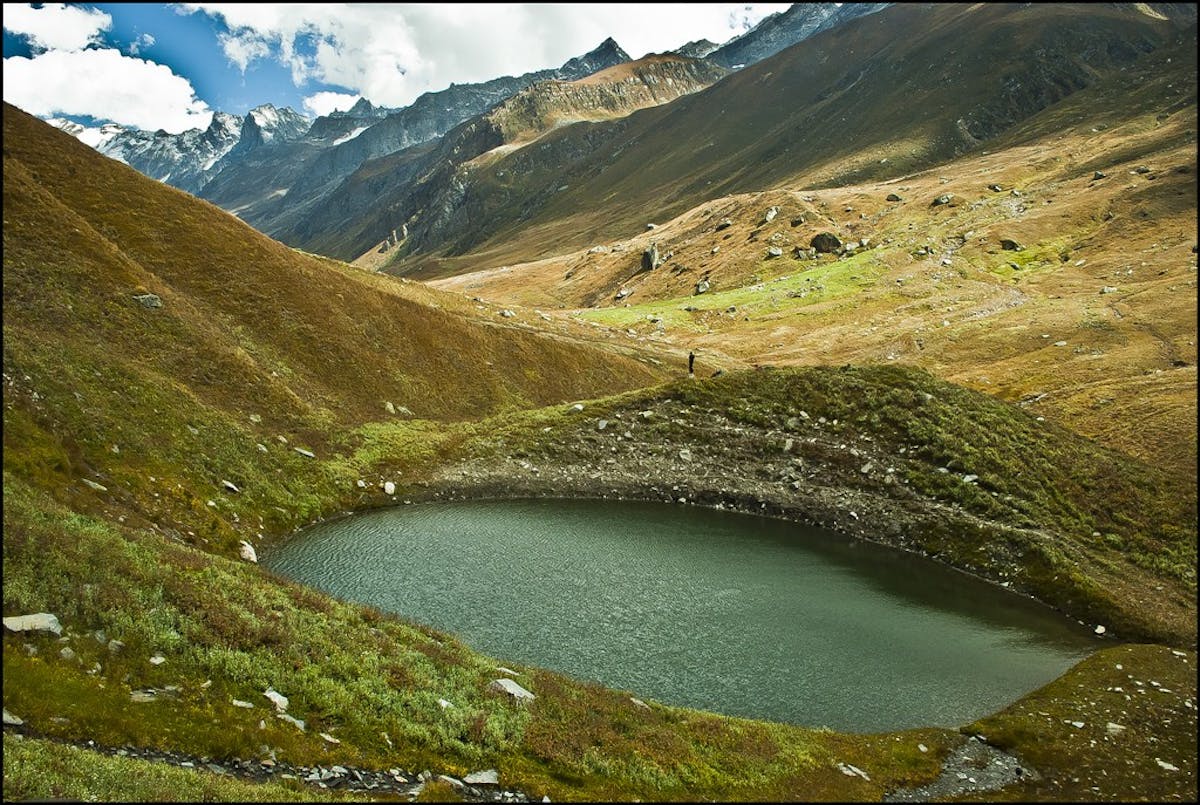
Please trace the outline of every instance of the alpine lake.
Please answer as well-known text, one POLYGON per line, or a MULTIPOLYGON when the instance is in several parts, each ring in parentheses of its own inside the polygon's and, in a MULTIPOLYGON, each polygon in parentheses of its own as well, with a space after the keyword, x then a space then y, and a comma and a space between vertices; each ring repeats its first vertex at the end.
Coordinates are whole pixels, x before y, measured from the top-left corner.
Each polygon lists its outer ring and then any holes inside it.
POLYGON ((863 733, 931 726, 955 727, 996 711, 1055 678, 1101 645, 1086 628, 1040 603, 920 556, 781 520, 703 508, 654 503, 583 500, 511 500, 417 504, 362 513, 314 525, 260 557, 264 567, 303 584, 455 634, 473 648, 506 662, 541 666, 660 702, 732 715, 863 733))

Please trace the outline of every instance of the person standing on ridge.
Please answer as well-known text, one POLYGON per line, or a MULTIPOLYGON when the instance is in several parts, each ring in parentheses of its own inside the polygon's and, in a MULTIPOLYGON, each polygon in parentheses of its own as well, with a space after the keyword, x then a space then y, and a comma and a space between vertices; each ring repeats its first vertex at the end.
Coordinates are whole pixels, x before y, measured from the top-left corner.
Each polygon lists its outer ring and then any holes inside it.
POLYGON ((690 351, 688 358, 688 370, 689 378, 694 377, 694 368, 695 356, 694 352, 690 351))

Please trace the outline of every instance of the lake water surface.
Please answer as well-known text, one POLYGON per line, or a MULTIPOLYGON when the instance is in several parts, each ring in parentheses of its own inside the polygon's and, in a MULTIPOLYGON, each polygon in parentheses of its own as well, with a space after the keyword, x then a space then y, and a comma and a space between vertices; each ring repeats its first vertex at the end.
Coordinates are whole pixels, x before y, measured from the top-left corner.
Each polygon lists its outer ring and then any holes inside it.
POLYGON ((988 714, 1055 678, 1100 645, 1085 628, 1040 604, 917 556, 779 520, 670 504, 564 500, 523 500, 423 504, 369 512, 313 526, 261 557, 262 565, 308 585, 457 634, 472 647, 505 661, 534 664, 668 703, 737 715, 854 732, 871 732, 923 726, 958 726, 988 714))

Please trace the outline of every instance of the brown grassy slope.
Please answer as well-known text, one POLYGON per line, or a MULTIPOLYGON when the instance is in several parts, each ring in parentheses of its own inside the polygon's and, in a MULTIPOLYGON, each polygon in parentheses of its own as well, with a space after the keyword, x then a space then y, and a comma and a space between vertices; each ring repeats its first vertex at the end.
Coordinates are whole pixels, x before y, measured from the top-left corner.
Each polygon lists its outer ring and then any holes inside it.
POLYGON ((604 244, 599 254, 584 249, 525 264, 466 274, 435 283, 503 303, 617 308, 583 315, 681 345, 716 349, 748 361, 794 364, 900 362, 922 366, 942 377, 1009 400, 1025 400, 1031 410, 1132 454, 1194 477, 1196 454, 1196 171, 1196 55, 1194 29, 1189 42, 1160 49, 1129 68, 1051 106, 982 150, 896 180, 858 182, 812 191, 800 180, 778 190, 713 199, 648 232, 604 244), (792 250, 825 230, 847 241, 869 237, 871 251, 848 259, 792 260, 792 250), (669 260, 653 272, 640 272, 641 252, 653 241, 669 260), (1023 252, 1004 251, 999 243, 1008 237, 1024 245, 1023 252), (929 201, 944 193, 955 194, 951 204, 932 208, 929 201), (701 277, 712 282, 707 296, 691 295, 701 277), (783 258, 765 259, 770 245, 782 247, 783 258), (778 205, 778 217, 764 225, 764 212, 778 205))
POLYGON ((179 382, 214 404, 238 409, 319 413, 349 425, 381 417, 386 399, 428 418, 453 419, 476 416, 507 407, 544 404, 626 389, 654 381, 658 373, 629 357, 511 328, 499 329, 412 299, 401 284, 368 282, 357 272, 296 252, 259 234, 230 215, 105 158, 11 106, 5 106, 4 327, 16 350, 54 341, 121 353, 131 362, 151 365, 169 382, 179 382), (147 311, 131 298, 139 290, 161 295, 165 307, 147 311))
POLYGON ((951 158, 1172 39, 1180 25, 1141 14, 1134 9, 1051 5, 897 5, 813 37, 681 101, 632 115, 619 126, 579 125, 542 139, 538 151, 520 151, 476 174, 458 206, 460 219, 474 225, 447 227, 424 236, 419 225, 411 227, 425 251, 452 256, 471 252, 469 261, 439 260, 418 254, 396 269, 433 276, 524 261, 640 231, 646 223, 668 219, 706 199, 775 186, 821 166, 830 166, 828 181, 893 177, 951 158))

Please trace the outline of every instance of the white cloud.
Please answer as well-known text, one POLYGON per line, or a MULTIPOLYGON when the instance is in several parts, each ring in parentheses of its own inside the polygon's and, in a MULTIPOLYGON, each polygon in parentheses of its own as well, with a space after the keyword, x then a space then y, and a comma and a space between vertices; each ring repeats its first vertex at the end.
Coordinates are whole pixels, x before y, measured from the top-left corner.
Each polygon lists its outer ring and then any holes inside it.
POLYGON ((113 49, 91 49, 80 51, 52 51, 34 56, 5 58, 3 62, 3 99, 43 119, 57 114, 86 115, 152 131, 160 128, 175 134, 191 128, 206 128, 211 121, 212 112, 204 102, 197 99, 190 83, 175 74, 166 66, 126 56, 113 49))
POLYGON ((89 44, 99 41, 100 33, 111 28, 112 20, 110 15, 95 9, 88 9, 60 4, 45 4, 40 8, 35 8, 30 4, 4 4, 3 28, 13 33, 29 37, 31 45, 37 50, 81 50, 89 44))
POLYGON ((349 94, 323 91, 308 96, 303 99, 303 107, 310 115, 315 117, 327 115, 335 111, 345 111, 349 109, 358 101, 361 96, 354 94, 349 94))
POLYGON ((635 59, 649 52, 661 52, 704 37, 721 44, 770 13, 788 8, 788 4, 469 4, 338 4, 286 5, 248 4, 189 4, 184 8, 223 18, 231 33, 221 41, 229 60, 243 69, 256 58, 275 57, 290 68, 297 87, 312 79, 356 91, 378 105, 405 106, 423 92, 440 90, 452 83, 478 82, 558 65, 593 48, 610 35, 635 59), (316 53, 308 56, 297 51, 298 41, 316 39, 316 53))
POLYGON ((271 51, 269 42, 247 31, 236 34, 219 33, 218 39, 227 58, 241 70, 244 75, 249 64, 256 59, 269 56, 271 51))
POLYGON ((142 50, 153 46, 156 42, 155 37, 148 33, 144 33, 139 36, 130 44, 129 49, 130 55, 137 56, 142 50))

